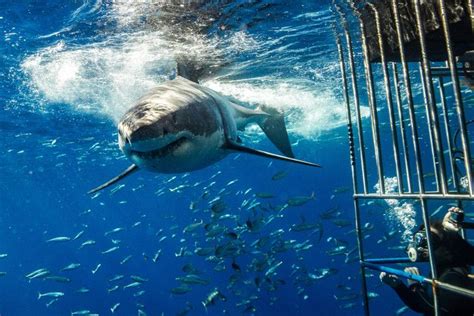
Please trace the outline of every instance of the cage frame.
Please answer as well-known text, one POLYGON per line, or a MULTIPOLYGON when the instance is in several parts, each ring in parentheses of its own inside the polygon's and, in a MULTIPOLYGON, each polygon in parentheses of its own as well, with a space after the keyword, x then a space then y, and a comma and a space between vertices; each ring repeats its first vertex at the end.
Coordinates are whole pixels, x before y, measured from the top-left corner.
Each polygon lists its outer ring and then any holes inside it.
MULTIPOLYGON (((391 139, 391 152, 381 150, 380 122, 378 118, 376 94, 374 84, 374 75, 367 45, 366 26, 361 16, 361 2, 357 3, 352 0, 333 0, 332 5, 335 20, 334 31, 338 53, 344 103, 346 108, 350 166, 352 177, 353 203, 360 268, 362 300, 365 315, 370 315, 369 300, 367 288, 367 269, 385 272, 427 284, 433 288, 433 298, 435 315, 440 315, 438 289, 443 289, 474 298, 474 291, 439 281, 433 251, 432 235, 429 229, 425 230, 428 246, 431 279, 425 276, 411 274, 399 269, 385 266, 389 264, 410 262, 408 258, 366 258, 361 222, 361 201, 381 199, 411 200, 419 202, 424 226, 430 227, 430 216, 427 203, 434 200, 455 200, 461 208, 464 201, 474 201, 474 178, 472 167, 472 158, 463 99, 459 79, 462 74, 454 55, 446 6, 446 0, 434 0, 439 14, 447 57, 442 67, 434 67, 429 58, 425 35, 425 22, 422 17, 420 0, 387 0, 395 26, 400 60, 388 62, 386 59, 379 13, 374 0, 365 1, 366 8, 373 11, 378 47, 383 79, 383 89, 386 97, 391 139), (404 32, 398 7, 401 2, 412 4, 415 10, 416 26, 420 51, 419 67, 421 75, 421 83, 429 136, 429 153, 421 151, 418 129, 418 124, 412 88, 412 84, 403 36, 404 32), (368 105, 370 109, 370 126, 365 128, 362 121, 360 96, 362 91, 355 63, 354 39, 343 6, 350 8, 358 24, 362 49, 363 65, 368 105), (448 107, 455 112, 461 142, 467 188, 463 189, 460 184, 461 176, 457 174, 457 168, 448 115, 448 107), (394 161, 398 192, 388 192, 385 187, 385 180, 386 175, 383 164, 383 156, 391 154, 394 161), (369 192, 366 146, 371 146, 374 155, 379 192, 369 192), (433 163, 436 190, 426 190, 424 183, 423 157, 430 154, 430 159, 433 163), (447 102, 445 86, 447 77, 451 82, 454 105, 447 102), (367 128, 372 136, 372 145, 364 137, 367 128), (403 112, 408 112, 409 127, 405 126, 403 112), (448 154, 444 154, 442 139, 445 140, 448 154), (415 170, 413 178, 412 165, 409 161, 414 161, 415 170), (435 83, 437 83, 439 98, 435 94, 435 83), (448 180, 450 176, 453 189, 449 189, 448 180), (444 126, 444 131, 440 126, 440 120, 444 126), (404 91, 399 88, 403 83, 404 91), (451 171, 448 175, 447 165, 451 171), (390 78, 390 70, 394 76, 390 78), (405 98, 401 97, 403 91, 405 98)), ((474 28, 473 0, 467 0, 468 6, 466 14, 470 15, 471 25, 474 28)))

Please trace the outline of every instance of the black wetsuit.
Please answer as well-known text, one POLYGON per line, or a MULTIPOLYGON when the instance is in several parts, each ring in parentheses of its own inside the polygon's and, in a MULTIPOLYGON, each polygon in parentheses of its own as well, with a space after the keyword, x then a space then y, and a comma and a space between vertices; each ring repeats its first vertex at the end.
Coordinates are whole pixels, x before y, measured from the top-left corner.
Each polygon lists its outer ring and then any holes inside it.
MULTIPOLYGON (((427 286, 416 282, 408 287, 404 284, 400 282, 394 289, 405 304, 414 311, 426 315, 434 315, 433 299, 432 290, 427 286)), ((438 289, 438 302, 441 309, 441 315, 470 316, 474 316, 474 299, 446 290, 438 289)), ((473 290, 474 290, 474 280, 469 278, 467 269, 458 267, 448 269, 441 274, 438 280, 442 282, 473 290)))
MULTIPOLYGON (((474 291, 474 280, 467 275, 470 273, 470 266, 474 265, 474 247, 460 236, 459 234, 450 232, 444 232, 444 238, 442 244, 435 251, 435 258, 439 275, 438 280, 445 283, 469 289, 474 291)), ((406 305, 414 311, 428 315, 434 315, 433 299, 433 295, 431 287, 416 282, 408 287, 401 282, 394 289, 406 305)), ((441 315, 449 315, 462 316, 467 315, 474 316, 474 299, 454 292, 438 288, 438 300, 441 311, 441 315)))

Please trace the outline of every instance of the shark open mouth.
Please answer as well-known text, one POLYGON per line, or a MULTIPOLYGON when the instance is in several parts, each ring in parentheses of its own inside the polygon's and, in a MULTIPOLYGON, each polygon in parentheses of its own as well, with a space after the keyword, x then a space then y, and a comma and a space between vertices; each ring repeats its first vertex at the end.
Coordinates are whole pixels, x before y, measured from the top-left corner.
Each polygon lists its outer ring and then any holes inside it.
POLYGON ((170 153, 182 145, 187 139, 186 137, 182 137, 178 139, 177 140, 170 143, 161 148, 155 150, 143 152, 141 151, 130 150, 130 155, 135 155, 143 159, 151 159, 161 157, 166 155, 170 153))

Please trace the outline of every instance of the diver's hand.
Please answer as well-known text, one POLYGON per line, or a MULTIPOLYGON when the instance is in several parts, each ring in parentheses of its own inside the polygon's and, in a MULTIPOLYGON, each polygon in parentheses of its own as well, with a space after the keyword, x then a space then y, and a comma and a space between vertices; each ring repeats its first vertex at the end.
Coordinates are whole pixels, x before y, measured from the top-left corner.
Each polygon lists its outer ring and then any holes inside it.
MULTIPOLYGON (((420 273, 417 267, 407 267, 403 270, 406 272, 415 275, 420 275, 420 273)), ((410 279, 407 279, 407 282, 409 286, 415 283, 417 283, 418 282, 410 279)))
POLYGON ((402 284, 402 282, 397 276, 392 274, 388 274, 385 272, 381 272, 379 276, 380 280, 384 283, 388 285, 393 288, 394 288, 402 284))
POLYGON ((456 207, 452 207, 448 209, 448 211, 444 217, 442 223, 443 227, 446 231, 459 232, 460 228, 461 228, 459 224, 455 222, 454 222, 450 219, 451 215, 451 213, 461 213, 463 212, 460 208, 456 207))

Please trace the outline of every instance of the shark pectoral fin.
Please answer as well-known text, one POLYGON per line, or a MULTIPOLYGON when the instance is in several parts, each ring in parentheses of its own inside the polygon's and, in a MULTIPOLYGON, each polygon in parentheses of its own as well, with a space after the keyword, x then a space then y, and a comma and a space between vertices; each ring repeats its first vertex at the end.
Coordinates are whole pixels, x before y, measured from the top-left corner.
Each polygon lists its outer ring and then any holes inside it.
POLYGON ((117 176, 99 186, 87 192, 88 194, 92 194, 101 190, 119 181, 125 177, 129 175, 138 170, 138 166, 134 164, 133 164, 127 168, 127 169, 117 176))
POLYGON ((317 164, 297 159, 280 155, 267 152, 246 147, 232 142, 228 142, 225 146, 226 149, 235 151, 248 153, 251 154, 269 158, 277 159, 290 162, 316 167, 322 167, 318 164, 317 164))
POLYGON ((270 140, 282 153, 288 157, 294 158, 294 156, 289 139, 284 119, 284 115, 275 109, 265 107, 261 108, 270 115, 270 116, 259 122, 259 126, 270 140))

